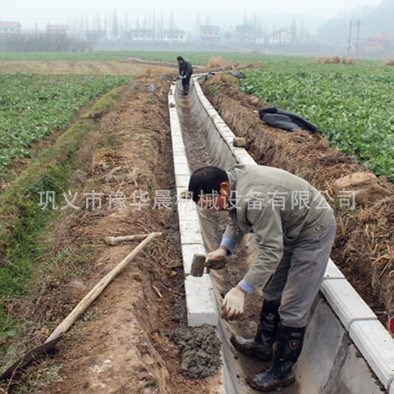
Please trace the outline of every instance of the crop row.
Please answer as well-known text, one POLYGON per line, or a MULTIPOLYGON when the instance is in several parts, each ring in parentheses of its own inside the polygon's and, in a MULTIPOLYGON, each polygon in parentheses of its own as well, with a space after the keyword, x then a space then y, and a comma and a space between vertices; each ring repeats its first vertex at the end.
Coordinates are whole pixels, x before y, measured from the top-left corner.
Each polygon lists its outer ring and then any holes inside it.
POLYGON ((383 175, 394 182, 394 68, 388 66, 321 64, 300 64, 289 62, 267 62, 260 70, 245 70, 247 78, 242 81, 241 87, 243 91, 255 95, 271 105, 296 113, 317 125, 320 132, 328 137, 333 144, 346 154, 351 156, 377 175, 383 175))
POLYGON ((92 99, 109 91, 114 87, 126 82, 126 78, 107 76, 103 77, 93 76, 72 76, 25 74, 0 74, 0 81, 1 90, 0 97, 0 170, 8 165, 12 159, 29 156, 29 148, 33 142, 44 138, 54 131, 58 130, 67 125, 80 108, 92 99))

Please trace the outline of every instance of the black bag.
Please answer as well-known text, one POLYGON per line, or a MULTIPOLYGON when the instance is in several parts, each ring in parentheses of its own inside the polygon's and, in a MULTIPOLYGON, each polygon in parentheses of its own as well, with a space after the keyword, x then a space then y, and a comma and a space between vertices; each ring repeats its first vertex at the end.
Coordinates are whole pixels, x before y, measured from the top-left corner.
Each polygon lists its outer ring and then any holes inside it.
POLYGON ((300 130, 302 129, 314 132, 318 129, 316 126, 310 122, 291 112, 275 107, 271 107, 267 108, 263 108, 259 110, 259 115, 260 119, 271 126, 280 128, 291 131, 300 130))

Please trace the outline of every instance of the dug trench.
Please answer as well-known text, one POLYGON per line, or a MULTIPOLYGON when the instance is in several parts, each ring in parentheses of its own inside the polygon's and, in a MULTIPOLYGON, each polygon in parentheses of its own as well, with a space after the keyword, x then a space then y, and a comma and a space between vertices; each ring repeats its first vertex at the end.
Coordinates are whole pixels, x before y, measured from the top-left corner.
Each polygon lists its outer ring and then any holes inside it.
MULTIPOLYGON (((74 266, 74 275, 59 279, 53 272, 36 280, 43 285, 31 303, 10 308, 10 312, 29 321, 32 328, 25 347, 43 342, 50 332, 97 282, 135 247, 137 243, 109 246, 103 241, 106 236, 162 232, 162 237, 156 239, 116 278, 56 347, 53 354, 36 362, 21 375, 0 386, 4 390, 25 393, 214 393, 218 386, 220 362, 220 345, 213 327, 187 328, 184 298, 182 258, 180 253, 168 112, 167 94, 174 71, 150 68, 151 72, 135 80, 120 99, 115 109, 102 117, 99 131, 90 137, 90 143, 81 147, 79 154, 89 158, 87 167, 75 174, 74 187, 79 193, 97 191, 107 196, 116 192, 126 197, 124 209, 109 209, 107 199, 101 209, 72 211, 59 221, 49 242, 59 262, 65 261, 74 266), (162 196, 161 206, 156 196, 162 196)), ((263 125, 256 112, 260 104, 251 104, 248 96, 239 93, 231 81, 218 84, 212 89, 213 80, 203 85, 205 93, 235 134, 247 138, 249 152, 258 163, 281 167, 302 176, 319 188, 325 190, 333 180, 361 168, 330 147, 324 138, 304 132, 288 133, 263 125)), ((393 241, 390 230, 394 220, 390 202, 381 202, 377 215, 371 216, 372 208, 366 207, 342 216, 337 213, 338 233, 332 257, 357 290, 386 324, 387 314, 385 306, 386 285, 380 290, 378 280, 371 284, 374 273, 370 257, 378 258, 387 254, 385 247, 390 247, 393 241), (371 246, 370 239, 364 240, 366 219, 383 227, 378 235, 386 241, 371 246), (363 238, 355 244, 356 235, 363 238)), ((246 315, 231 328, 244 334, 252 334, 256 327, 259 305, 258 296, 250 299, 246 315)), ((249 263, 247 246, 241 248, 233 259, 243 264, 228 266, 228 275, 218 288, 224 293, 242 273, 240 269, 249 263)), ((204 146, 189 133, 189 147, 192 151, 192 168, 215 158, 205 157, 204 146)), ((217 221, 219 229, 206 236, 207 246, 212 249, 217 245, 224 222, 222 217, 206 217, 207 222, 217 221)), ((241 358, 249 372, 259 367, 241 358)), ((379 277, 384 279, 393 266, 387 266, 379 277)))

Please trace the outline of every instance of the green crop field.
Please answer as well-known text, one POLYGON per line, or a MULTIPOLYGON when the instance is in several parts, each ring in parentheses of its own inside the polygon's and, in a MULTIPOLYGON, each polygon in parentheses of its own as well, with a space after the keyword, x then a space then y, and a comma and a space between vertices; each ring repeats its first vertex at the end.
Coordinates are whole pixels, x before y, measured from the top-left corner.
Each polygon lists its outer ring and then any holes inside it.
POLYGON ((33 142, 44 138, 54 131, 62 128, 68 123, 80 108, 95 97, 104 94, 114 87, 127 81, 125 77, 102 76, 54 75, 24 74, 0 74, 0 170, 8 165, 12 159, 29 156, 29 148, 33 142))
POLYGON ((339 147, 341 151, 350 156, 378 175, 385 175, 389 180, 394 181, 394 67, 381 65, 363 64, 359 65, 298 63, 273 61, 265 63, 260 70, 245 70, 247 77, 241 84, 242 91, 255 95, 267 103, 298 114, 316 124, 320 132, 328 137, 332 143, 339 147))
MULTIPOLYGON (((243 69, 247 77, 239 86, 246 93, 253 94, 271 105, 294 112, 316 124, 320 132, 329 138, 331 143, 378 175, 385 175, 389 180, 394 181, 394 113, 394 67, 385 65, 383 61, 358 60, 355 65, 314 63, 311 58, 299 57, 269 56, 257 53, 234 53, 155 51, 108 52, 78 53, 0 53, 0 61, 65 61, 70 62, 87 61, 94 62, 117 61, 131 56, 156 61, 175 62, 176 56, 180 54, 195 65, 206 65, 212 57, 221 57, 227 61, 240 64, 260 64, 260 69, 243 69)), ((0 167, 6 165, 14 158, 27 155, 31 142, 44 137, 67 123, 81 105, 125 80, 115 76, 46 76, 18 74, 1 74, 0 79, 2 89, 0 95, 0 167)))

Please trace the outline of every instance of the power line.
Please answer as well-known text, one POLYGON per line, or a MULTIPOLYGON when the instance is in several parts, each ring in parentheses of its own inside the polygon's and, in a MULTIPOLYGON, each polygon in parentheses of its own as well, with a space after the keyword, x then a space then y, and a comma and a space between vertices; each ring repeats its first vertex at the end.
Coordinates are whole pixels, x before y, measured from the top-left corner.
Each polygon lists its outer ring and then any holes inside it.
POLYGON ((357 56, 359 47, 360 35, 360 29, 361 23, 359 19, 358 21, 354 23, 351 21, 350 20, 349 27, 348 42, 347 53, 347 57, 351 56, 350 55, 351 48, 352 44, 352 32, 353 26, 356 27, 357 27, 355 45, 355 56, 357 56))

